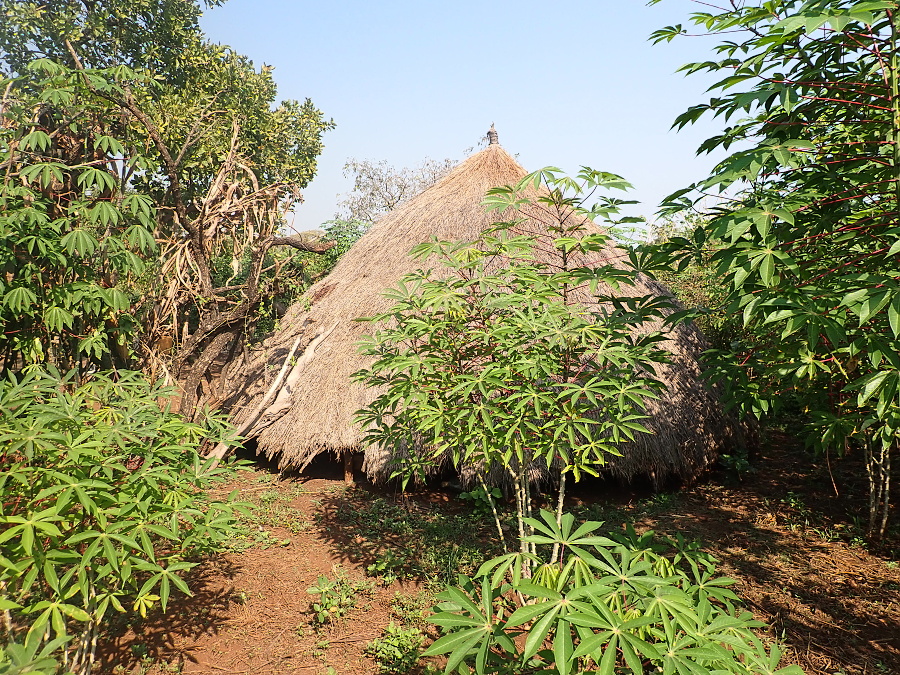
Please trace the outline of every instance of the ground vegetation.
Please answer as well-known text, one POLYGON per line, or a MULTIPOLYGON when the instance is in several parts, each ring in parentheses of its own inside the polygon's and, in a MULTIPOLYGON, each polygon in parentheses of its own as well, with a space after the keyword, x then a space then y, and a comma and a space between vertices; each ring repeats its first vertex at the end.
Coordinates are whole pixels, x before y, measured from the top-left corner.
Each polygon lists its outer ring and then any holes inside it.
MULTIPOLYGON (((294 514, 294 519, 249 520, 240 550, 208 560, 188 578, 196 598, 174 599, 171 611, 119 623, 98 650, 104 672, 191 673, 269 669, 286 673, 326 672, 329 667, 340 673, 370 674, 382 668, 375 651, 366 646, 384 636, 390 623, 425 633, 422 651, 442 635, 427 619, 447 579, 454 583, 457 568, 471 578, 482 563, 499 554, 491 515, 474 515, 467 501, 456 498, 456 488, 429 487, 402 493, 367 484, 347 489, 340 468, 321 463, 303 477, 257 469, 220 488, 221 495, 236 488, 264 512, 269 503, 294 514), (342 574, 354 584, 376 583, 340 621, 321 630, 310 620, 309 605, 318 597, 304 593, 322 574, 333 580, 342 574), (411 560, 387 586, 366 569, 378 561, 393 558, 411 560), (306 527, 288 527, 295 520, 306 527)), ((900 617, 900 572, 895 553, 866 544, 864 521, 854 521, 843 502, 830 497, 820 487, 829 480, 827 468, 810 461, 812 455, 787 434, 773 430, 767 438, 752 472, 738 472, 724 466, 694 487, 657 493, 636 485, 629 489, 610 483, 583 483, 570 486, 568 508, 578 521, 605 521, 596 534, 612 538, 625 533, 621 523, 631 523, 639 536, 653 529, 657 540, 682 538, 700 543, 705 554, 715 556, 717 575, 736 580, 729 588, 743 600, 742 607, 768 626, 753 633, 783 651, 782 667, 795 663, 810 675, 886 675, 900 668, 900 650, 895 629, 900 617)), ((841 491, 864 505, 866 486, 851 467, 860 457, 835 458, 834 467, 841 491)), ((407 672, 443 672, 446 661, 430 655, 407 672)), ((507 530, 515 529, 514 505, 504 502, 501 511, 507 530)), ((385 648, 377 652, 385 657, 394 651, 385 648)), ((395 647, 411 643, 397 637, 395 647)), ((552 509, 552 499, 537 504, 552 509)))

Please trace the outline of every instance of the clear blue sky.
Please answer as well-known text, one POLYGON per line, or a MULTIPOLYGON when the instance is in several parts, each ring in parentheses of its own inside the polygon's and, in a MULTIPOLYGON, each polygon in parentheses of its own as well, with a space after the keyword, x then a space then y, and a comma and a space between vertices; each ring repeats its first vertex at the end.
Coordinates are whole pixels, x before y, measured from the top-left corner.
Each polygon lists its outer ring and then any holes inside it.
POLYGON ((397 167, 417 165, 426 157, 462 159, 465 150, 477 144, 493 121, 502 145, 530 171, 551 164, 573 172, 583 165, 622 174, 636 186, 632 197, 643 202, 633 213, 651 215, 662 196, 704 176, 716 158, 694 156, 699 143, 719 129, 714 121, 677 133, 668 129, 675 117, 689 106, 705 100, 710 78, 677 74, 676 69, 685 62, 712 59, 712 43, 700 37, 652 47, 646 38, 660 26, 687 22, 689 13, 703 8, 688 0, 667 0, 652 8, 637 0, 546 2, 519 0, 432 2, 425 0, 340 1, 230 0, 223 6, 206 11, 201 24, 211 40, 229 45, 261 65, 273 65, 280 99, 311 99, 338 127, 327 134, 316 178, 304 192, 305 203, 296 210, 295 230, 313 229, 334 216, 339 194, 351 188, 341 169, 348 158, 386 160, 397 167))

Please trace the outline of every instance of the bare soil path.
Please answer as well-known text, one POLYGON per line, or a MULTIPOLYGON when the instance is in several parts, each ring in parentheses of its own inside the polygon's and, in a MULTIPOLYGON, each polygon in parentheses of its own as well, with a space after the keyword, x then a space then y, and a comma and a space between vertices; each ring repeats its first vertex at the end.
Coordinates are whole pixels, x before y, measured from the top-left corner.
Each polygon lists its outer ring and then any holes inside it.
MULTIPOLYGON (((177 599, 166 614, 121 627, 102 649, 102 673, 117 674, 207 673, 368 674, 379 670, 364 648, 392 621, 405 621, 428 602, 428 593, 457 568, 472 570, 481 552, 492 548, 491 522, 467 515, 467 506, 448 493, 430 491, 406 498, 381 490, 345 487, 339 479, 283 479, 262 469, 243 473, 232 487, 260 507, 259 514, 228 552, 198 567, 191 580, 194 597, 177 599), (321 575, 342 576, 358 588, 357 605, 332 624, 317 628, 308 609, 314 597, 305 592, 321 575), (366 576, 366 567, 380 561, 387 584, 366 576)), ((810 461, 788 438, 774 434, 756 465, 758 470, 738 481, 721 471, 695 487, 641 498, 632 492, 609 496, 608 487, 598 483, 573 490, 573 508, 584 516, 616 523, 631 521, 639 528, 698 539, 721 560, 720 572, 738 580, 736 590, 756 616, 770 625, 769 635, 785 643, 787 661, 800 664, 809 675, 900 675, 900 568, 897 545, 870 551, 847 512, 847 498, 862 497, 861 486, 853 485, 845 466, 833 461, 831 470, 810 468, 810 461), (843 495, 835 498, 833 481, 843 495)))

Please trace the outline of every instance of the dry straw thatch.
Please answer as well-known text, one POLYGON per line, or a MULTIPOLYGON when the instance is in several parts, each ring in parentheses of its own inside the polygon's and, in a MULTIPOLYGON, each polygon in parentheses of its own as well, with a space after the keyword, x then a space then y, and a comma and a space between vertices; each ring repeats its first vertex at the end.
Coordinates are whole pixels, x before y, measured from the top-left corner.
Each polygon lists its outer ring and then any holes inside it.
MULTIPOLYGON (((350 380, 352 374, 370 363, 356 351, 358 340, 374 326, 353 320, 384 311, 392 304, 381 293, 423 264, 407 255, 411 247, 434 237, 449 240, 471 240, 503 217, 486 213, 481 204, 488 189, 517 182, 527 173, 500 145, 495 143, 464 161, 440 181, 383 217, 342 257, 333 271, 309 289, 304 300, 294 305, 284 317, 279 331, 266 341, 245 366, 242 377, 231 383, 230 407, 234 421, 248 428, 246 434, 257 439, 258 453, 277 459, 282 468, 304 468, 320 453, 329 452, 339 455, 361 450, 362 432, 353 422, 355 412, 372 401, 376 392, 350 380)), ((649 405, 651 435, 644 434, 608 466, 613 473, 626 479, 639 474, 648 475, 657 481, 669 476, 693 479, 723 447, 742 442, 741 428, 721 408, 717 395, 699 380, 700 368, 697 359, 707 345, 697 328, 685 325, 676 329, 662 346, 672 354, 672 363, 658 367, 657 376, 668 386, 665 396, 649 405)), ((367 447, 364 467, 370 476, 380 476, 391 450, 367 447)), ((630 295, 670 294, 660 283, 645 279, 638 286, 622 290, 630 295)), ((601 266, 622 258, 622 250, 613 247, 583 262, 601 266)), ((533 223, 524 223, 523 231, 541 229, 533 223)))

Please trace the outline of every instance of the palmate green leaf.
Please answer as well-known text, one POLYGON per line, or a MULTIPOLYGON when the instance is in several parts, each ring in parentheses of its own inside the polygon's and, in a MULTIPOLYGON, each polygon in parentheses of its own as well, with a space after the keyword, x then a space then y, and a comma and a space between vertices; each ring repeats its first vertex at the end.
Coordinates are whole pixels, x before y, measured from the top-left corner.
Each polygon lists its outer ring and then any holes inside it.
POLYGON ((131 309, 131 304, 127 295, 117 288, 98 288, 99 294, 107 305, 113 310, 123 312, 131 309))
POLYGON ((104 227, 111 225, 117 225, 120 221, 122 217, 121 213, 115 205, 107 201, 101 201, 88 210, 88 217, 90 221, 98 224, 104 227))
POLYGON ((71 329, 74 321, 74 317, 70 311, 58 306, 53 306, 44 310, 43 320, 49 330, 54 332, 58 332, 67 329, 71 329))
MULTIPOLYGON (((745 150, 711 179, 732 178, 745 170, 746 187, 737 185, 728 197, 734 201, 719 208, 718 236, 726 239, 714 255, 733 269, 736 285, 727 300, 743 308, 747 329, 741 342, 752 347, 752 357, 744 367, 727 366, 735 387, 745 387, 751 407, 764 411, 772 406, 768 383, 786 383, 786 374, 797 374, 786 389, 816 416, 824 410, 822 391, 859 392, 858 396, 837 395, 841 406, 865 408, 862 414, 889 415, 890 377, 880 383, 876 374, 820 365, 853 345, 851 368, 858 362, 878 371, 897 349, 869 341, 869 336, 900 338, 900 306, 894 307, 892 284, 882 273, 895 261, 889 259, 900 249, 891 225, 896 206, 893 196, 873 185, 884 177, 884 156, 862 149, 866 142, 884 135, 871 130, 889 128, 891 112, 879 103, 890 100, 888 66, 874 55, 888 46, 891 3, 869 6, 854 2, 826 3, 807 2, 784 6, 777 12, 757 5, 714 10, 696 21, 708 32, 722 32, 721 61, 691 65, 690 71, 712 70, 729 76, 745 74, 759 78, 717 94, 704 109, 728 119, 735 114, 743 98, 774 88, 781 90, 782 108, 756 108, 752 119, 739 121, 705 148, 724 147, 739 141, 784 163, 793 159, 783 151, 792 129, 803 128, 809 145, 802 152, 809 157, 802 172, 788 172, 754 159, 745 150), (759 286, 770 282, 765 267, 757 277, 749 268, 751 252, 726 238, 727 226, 735 227, 744 211, 766 204, 784 208, 794 215, 793 222, 780 216, 770 224, 769 233, 796 256, 801 274, 794 280, 784 271, 781 259, 773 261, 770 291, 759 286), (788 296, 797 310, 773 333, 750 319, 765 320, 767 299, 788 296), (864 126, 851 111, 872 103, 864 126), (791 386, 802 376, 817 382, 808 390, 791 386), (816 29, 816 40, 799 42, 800 35, 816 29), (863 96, 838 94, 861 86, 867 93, 863 96), (844 298, 842 308, 833 308, 849 291, 859 291, 855 298, 844 298), (794 89, 803 98, 787 100, 786 88, 794 89), (848 381, 861 376, 869 378, 848 389, 848 381), (740 370, 754 372, 752 383, 740 370), (846 35, 820 29, 828 25, 846 35), (847 317, 846 307, 857 316, 847 317), (872 22, 872 29, 859 23, 872 22)), ((758 239, 762 234, 754 228, 739 233, 741 244, 758 239)), ((860 429, 859 441, 872 432, 860 429)), ((746 354, 734 354, 738 364, 746 354)), ((836 403, 829 395, 827 405, 836 403)))
POLYGON ((156 250, 156 241, 150 229, 142 224, 136 224, 126 230, 125 235, 125 240, 132 246, 144 252, 148 253, 156 250))
MULTIPOLYGON (((101 135, 94 138, 94 144, 96 148, 112 156, 119 156, 125 154, 125 149, 120 141, 113 137, 104 135, 101 135)), ((127 204, 128 195, 125 199, 127 204)))
POLYGON ((65 235, 60 239, 60 243, 70 255, 90 256, 98 249, 99 243, 95 237, 88 231, 81 229, 75 229, 65 235))
POLYGON ((51 145, 51 140, 48 134, 41 130, 34 130, 22 137, 20 141, 20 147, 27 151, 32 150, 41 152, 47 150, 51 145))
POLYGON ((423 652, 423 656, 436 656, 448 654, 448 661, 444 673, 451 673, 464 659, 475 651, 474 647, 482 640, 490 636, 490 629, 483 627, 469 628, 453 632, 440 638, 433 643, 423 652))
POLYGON ((528 659, 537 653, 553 628, 555 620, 562 610, 561 603, 554 603, 553 607, 537 620, 528 632, 523 651, 523 658, 528 659))
POLYGON ((101 192, 114 189, 117 185, 115 177, 108 172, 94 167, 86 167, 80 171, 77 177, 76 182, 78 186, 92 191, 96 190, 101 192))
POLYGON ((50 187, 54 181, 61 183, 64 177, 64 172, 69 168, 58 162, 46 162, 28 166, 21 169, 18 174, 30 182, 39 182, 42 187, 50 187))
POLYGON ((33 310, 34 306, 37 302, 37 296, 28 288, 24 286, 17 286, 8 291, 3 298, 2 304, 13 312, 20 314, 27 310, 33 310))
POLYGON ((712 578, 712 573, 706 570, 697 581, 696 588, 700 599, 714 598, 727 606, 732 602, 737 602, 739 599, 737 595, 726 587, 736 583, 735 580, 725 577, 712 578))

